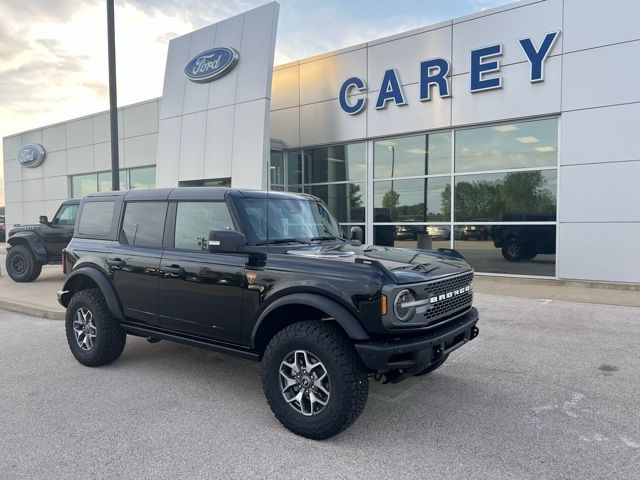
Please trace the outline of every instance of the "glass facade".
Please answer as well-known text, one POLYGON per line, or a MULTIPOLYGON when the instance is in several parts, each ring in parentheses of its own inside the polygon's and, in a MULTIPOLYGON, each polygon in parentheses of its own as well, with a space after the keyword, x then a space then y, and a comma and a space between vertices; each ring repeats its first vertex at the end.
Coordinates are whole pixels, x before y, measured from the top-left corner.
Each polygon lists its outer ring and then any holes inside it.
MULTIPOLYGON (((284 160, 282 176, 276 177, 288 180, 286 185, 276 185, 293 192, 302 192, 314 195, 324 200, 335 215, 344 231, 348 234, 352 226, 359 225, 366 232, 363 224, 366 220, 367 191, 366 186, 366 141, 346 144, 299 149, 286 151, 281 158, 284 160)), ((274 191, 274 174, 272 169, 271 181, 274 191)), ((274 155, 272 150, 272 168, 274 167, 274 155)))
MULTIPOLYGON (((71 176, 71 194, 72 198, 80 198, 90 193, 111 191, 112 183, 112 176, 110 171, 71 176)), ((120 170, 119 174, 120 180, 120 190, 125 190, 147 188, 155 188, 155 179, 156 167, 152 166, 125 170, 120 170)))
POLYGON ((373 233, 373 243, 408 248, 456 248, 466 257, 478 272, 516 275, 555 276, 555 256, 557 211, 558 118, 547 118, 425 134, 411 135, 345 144, 296 149, 283 152, 276 163, 277 178, 272 171, 271 179, 273 188, 313 194, 323 199, 335 214, 347 234, 352 226, 360 225, 366 235, 373 233))

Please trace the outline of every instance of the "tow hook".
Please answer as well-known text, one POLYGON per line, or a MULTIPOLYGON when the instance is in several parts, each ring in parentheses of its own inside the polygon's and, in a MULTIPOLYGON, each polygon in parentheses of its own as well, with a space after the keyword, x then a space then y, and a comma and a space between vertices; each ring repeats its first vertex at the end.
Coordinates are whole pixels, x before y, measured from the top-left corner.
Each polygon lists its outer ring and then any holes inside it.
POLYGON ((471 331, 471 339, 472 339, 476 338, 479 334, 479 328, 477 327, 473 327, 471 331))

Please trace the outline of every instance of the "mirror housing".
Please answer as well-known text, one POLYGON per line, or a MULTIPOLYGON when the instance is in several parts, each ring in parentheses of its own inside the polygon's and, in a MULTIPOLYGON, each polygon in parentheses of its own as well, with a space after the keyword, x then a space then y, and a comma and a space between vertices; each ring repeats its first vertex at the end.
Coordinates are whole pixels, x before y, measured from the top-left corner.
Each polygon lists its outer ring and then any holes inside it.
POLYGON ((48 219, 49 218, 45 215, 39 217, 39 223, 41 224, 45 224, 45 225, 49 223, 48 219))
POLYGON ((361 244, 363 241, 363 232, 361 227, 357 226, 352 226, 350 230, 350 239, 359 241, 361 244))
POLYGON ((240 232, 223 230, 213 230, 209 232, 208 247, 208 251, 212 253, 236 253, 244 249, 246 245, 246 236, 240 232))

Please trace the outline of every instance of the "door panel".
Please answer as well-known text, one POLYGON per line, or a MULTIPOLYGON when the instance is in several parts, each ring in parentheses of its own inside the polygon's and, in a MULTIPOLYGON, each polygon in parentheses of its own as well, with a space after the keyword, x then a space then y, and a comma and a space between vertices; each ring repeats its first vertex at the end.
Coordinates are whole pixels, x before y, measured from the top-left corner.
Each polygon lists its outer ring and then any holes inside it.
POLYGON ((112 247, 107 258, 113 281, 114 286, 122 304, 126 317, 151 325, 158 326, 158 280, 160 261, 163 249, 118 245, 112 247))
POLYGON ((206 251, 177 251, 165 250, 161 263, 161 275, 159 281, 159 306, 160 324, 165 328, 189 333, 231 343, 239 343, 242 335, 241 311, 244 282, 244 271, 246 256, 238 254, 213 254, 206 251))

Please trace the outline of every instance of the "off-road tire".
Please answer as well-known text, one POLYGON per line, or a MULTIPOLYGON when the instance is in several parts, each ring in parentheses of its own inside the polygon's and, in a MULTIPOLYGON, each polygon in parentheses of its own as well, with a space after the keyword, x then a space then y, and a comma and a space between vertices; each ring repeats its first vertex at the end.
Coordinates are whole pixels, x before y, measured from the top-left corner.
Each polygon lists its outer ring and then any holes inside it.
POLYGON ((449 356, 449 354, 446 354, 439 360, 418 373, 414 376, 422 376, 430 373, 436 370, 440 367, 445 363, 449 356))
POLYGON ((115 317, 111 314, 99 289, 88 289, 80 291, 73 295, 67 307, 65 326, 68 344, 72 353, 78 362, 86 366, 95 367, 106 365, 118 359, 124 348, 126 341, 126 334, 115 317), (95 343, 90 350, 83 350, 78 344, 73 328, 73 323, 79 308, 87 309, 92 315, 95 323, 96 331, 95 343))
POLYGON ((10 248, 7 254, 6 261, 6 270, 10 277, 16 282, 30 282, 36 279, 41 274, 42 266, 37 260, 29 248, 23 245, 17 245, 10 248), (20 264, 22 268, 18 271, 15 267, 16 263, 20 264))
POLYGON ((365 407, 368 395, 368 375, 366 369, 352 344, 342 330, 334 322, 320 321, 304 321, 289 326, 278 332, 271 340, 266 349, 263 359, 263 385, 266 398, 274 414, 281 424, 294 433, 307 438, 318 440, 327 439, 341 432, 351 425, 360 415, 365 407), (280 368, 282 360, 292 351, 303 349, 309 352, 318 358, 326 367, 331 384, 331 395, 326 406, 319 412, 311 416, 304 416, 287 403, 283 395, 280 383, 280 368))

